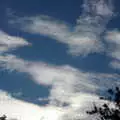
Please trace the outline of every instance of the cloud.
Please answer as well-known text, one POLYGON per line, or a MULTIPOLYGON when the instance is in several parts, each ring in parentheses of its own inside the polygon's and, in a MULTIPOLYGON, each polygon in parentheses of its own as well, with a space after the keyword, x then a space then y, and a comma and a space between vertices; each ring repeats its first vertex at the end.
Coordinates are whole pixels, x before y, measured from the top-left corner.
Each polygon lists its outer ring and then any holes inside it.
MULTIPOLYGON (((77 119, 83 119, 90 120, 90 116, 89 118, 87 118, 88 116, 85 111, 91 109, 93 102, 93 101, 97 103, 100 102, 97 95, 93 94, 83 93, 76 93, 71 96, 69 96, 69 98, 72 104, 66 107, 54 105, 55 104, 49 104, 45 106, 44 107, 35 105, 31 103, 28 103, 24 101, 18 100, 12 97, 11 95, 4 91, 0 90, 0 116, 3 116, 1 115, 6 114, 8 118, 8 119, 13 120, 11 119, 24 120, 28 119, 31 120, 35 119, 38 120, 42 119, 45 120, 55 120, 77 119)), ((61 100, 60 98, 59 100, 61 100)), ((67 87, 67 84, 66 85, 67 87)))
POLYGON ((86 55, 92 52, 100 52, 104 51, 104 46, 100 37, 100 35, 104 32, 105 28, 106 25, 113 15, 113 6, 111 0, 108 0, 108 2, 105 0, 94 0, 88 1, 90 0, 85 0, 84 2, 82 14, 81 15, 77 20, 76 26, 72 27, 70 26, 64 22, 51 18, 52 17, 42 15, 30 17, 24 17, 22 18, 16 17, 10 20, 9 23, 15 26, 18 26, 18 29, 20 29, 26 32, 34 34, 38 34, 42 35, 47 36, 56 40, 67 45, 68 45, 68 53, 75 55, 86 55))
POLYGON ((53 106, 40 107, 31 103, 29 103, 19 100, 12 98, 7 92, 0 90, 0 116, 3 116, 1 115, 6 114, 8 118, 8 119, 13 120, 11 119, 22 120, 49 120, 47 119, 57 120, 63 113, 60 108, 58 109, 57 107, 53 106))
POLYGON ((30 44, 25 40, 22 38, 8 35, 8 34, 0 30, 0 53, 3 53, 8 51, 12 49, 16 49, 16 48, 28 45, 30 44))
POLYGON ((19 72, 24 72, 30 75, 31 80, 35 81, 38 84, 47 85, 51 85, 52 87, 50 91, 50 94, 47 99, 49 100, 49 104, 46 106, 42 107, 27 103, 13 98, 9 95, 6 93, 2 91, 2 95, 0 92, 1 99, 0 100, 1 105, 0 110, 1 115, 5 114, 10 118, 15 118, 23 120, 30 119, 30 120, 37 119, 49 120, 54 119, 52 120, 66 119, 63 117, 69 114, 70 115, 75 115, 71 117, 77 118, 80 117, 80 118, 84 118, 87 116, 85 112, 88 108, 89 107, 85 105, 88 104, 88 100, 91 105, 93 100, 97 100, 98 96, 94 94, 89 94, 94 92, 98 86, 95 85, 90 81, 87 80, 90 79, 89 75, 88 75, 77 70, 76 69, 69 66, 59 66, 47 65, 44 63, 36 63, 23 60, 12 55, 5 55, 7 56, 2 56, 0 59, 0 66, 11 71, 15 70, 19 72), (64 107, 65 102, 69 106, 64 107), (80 114, 76 113, 76 110, 79 110, 80 114), (24 111, 23 109, 24 106, 24 111), (84 112, 83 110, 84 107, 84 112))
POLYGON ((105 38, 107 42, 120 45, 120 31, 116 29, 115 30, 109 31, 107 31, 105 38))
POLYGON ((108 1, 102 0, 94 0, 88 1, 90 0, 84 0, 84 5, 83 3, 84 11, 85 13, 89 14, 90 13, 94 16, 99 16, 108 17, 108 18, 112 16, 113 14, 113 8, 114 10, 113 5, 113 1, 111 0, 106 0, 108 1))
POLYGON ((43 63, 45 62, 36 62, 28 61, 9 54, 7 54, 3 56, 0 56, 0 67, 1 67, 8 70, 13 72, 15 71, 23 73, 25 73, 29 76, 31 76, 29 78, 35 82, 40 85, 49 86, 51 86, 50 93, 48 97, 49 98, 44 98, 42 99, 38 98, 38 100, 47 100, 50 102, 45 106, 44 107, 38 106, 40 107, 21 101, 20 101, 10 97, 4 97, 0 93, 1 99, 8 99, 1 102, 0 103, 2 104, 0 108, 0 113, 3 114, 7 114, 9 118, 17 118, 23 120, 29 119, 32 120, 33 118, 37 120, 38 119, 48 120, 50 119, 57 120, 62 119, 62 120, 71 118, 75 118, 86 119, 90 120, 90 118, 87 118, 88 116, 85 111, 91 108, 93 101, 97 103, 98 101, 99 103, 98 97, 100 93, 104 96, 103 92, 109 88, 114 88, 117 84, 119 87, 120 83, 118 79, 120 75, 112 74, 108 74, 86 73, 81 71, 68 65, 59 66, 43 63), (23 107, 25 108, 23 111, 23 107))
POLYGON ((99 96, 87 94, 86 93, 75 95, 71 98, 71 100, 74 104, 72 106, 66 107, 59 107, 51 105, 50 104, 45 106, 44 107, 40 106, 30 103, 28 103, 24 101, 18 100, 10 96, 7 92, 0 90, 0 116, 3 116, 1 115, 6 114, 9 120, 27 120, 25 119, 34 120, 32 119, 41 120, 58 120, 75 119, 79 119, 92 120, 93 116, 92 117, 88 115, 86 113, 87 110, 90 110, 93 104, 93 100, 96 104, 97 103, 101 104, 106 101, 103 101, 99 100, 98 97, 99 96), (23 108, 24 106, 24 110, 23 108), (87 117, 89 116, 89 118, 87 117))
POLYGON ((118 76, 114 75, 105 74, 87 73, 82 72, 82 71, 72 67, 68 65, 58 66, 47 64, 46 64, 42 62, 36 62, 26 61, 17 57, 13 55, 6 55, 0 57, 0 66, 7 70, 14 71, 23 72, 29 75, 31 80, 32 80, 38 84, 48 86, 52 86, 48 99, 50 102, 50 104, 58 106, 62 106, 65 104, 71 105, 74 103, 70 100, 73 98, 77 97, 80 93, 84 94, 85 93, 93 94, 97 94, 97 91, 100 91, 105 89, 112 85, 115 86, 120 83, 117 80, 118 76), (114 83, 113 81, 114 79, 114 83))
MULTIPOLYGON (((0 66, 8 70, 13 71, 23 72, 27 73, 33 77, 33 80, 39 84, 47 85, 51 85, 55 82, 58 81, 58 82, 62 80, 63 81, 65 80, 67 85, 67 82, 69 85, 69 83, 73 84, 74 80, 79 78, 80 74, 79 70, 76 69, 68 65, 58 66, 47 64, 43 62, 36 62, 26 61, 17 57, 13 55, 8 54, 8 55, 1 56, 0 59, 0 66)), ((84 81, 84 77, 85 77, 87 76, 84 76, 84 72, 83 74, 83 81, 84 81)))
MULTIPOLYGON (((42 62, 38 62, 28 61, 17 57, 17 56, 5 53, 0 55, 0 67, 7 70, 12 72, 17 71, 17 72, 26 73, 29 77, 29 79, 35 82, 40 85, 51 86, 50 93, 48 98, 38 98, 38 100, 48 100, 49 104, 43 107, 32 104, 12 98, 9 94, 4 91, 0 91, 0 105, 1 105, 0 109, 1 115, 6 114, 10 117, 25 120, 41 119, 46 120, 60 120, 76 118, 86 119, 87 115, 85 114, 87 108, 91 107, 93 101, 98 102, 98 95, 103 93, 103 91, 110 87, 119 86, 120 84, 118 79, 120 75, 112 74, 104 74, 90 73, 84 72, 73 67, 69 65, 56 66, 56 65, 49 64, 42 62)), ((64 44, 68 45, 68 53, 75 55, 86 55, 92 52, 100 52, 104 51, 104 45, 100 37, 106 28, 105 27, 108 22, 111 18, 113 14, 113 10, 112 3, 104 0, 84 0, 83 11, 81 15, 77 20, 76 26, 72 27, 66 23, 52 18, 48 16, 44 16, 42 15, 34 17, 27 17, 21 18, 17 17, 10 20, 10 24, 15 25, 22 30, 34 34, 38 34, 46 36, 58 41, 64 44)), ((27 41, 21 38, 11 36, 1 31, 0 33, 2 39, 0 39, 1 49, 2 53, 10 50, 16 48, 21 47, 25 45, 30 45, 27 41)), ((114 41, 114 35, 119 40, 119 34, 115 31, 116 32, 107 32, 105 40, 110 43, 114 42, 116 44, 117 41, 117 50, 108 55, 113 57, 119 61, 118 53, 119 45, 118 40, 114 41)), ((91 118, 87 118, 89 120, 91 118)))
POLYGON ((120 31, 118 30, 111 30, 113 31, 108 31, 106 34, 105 39, 109 46, 109 49, 107 51, 107 55, 111 57, 112 57, 113 60, 112 61, 110 64, 111 67, 116 69, 120 69, 120 31))
POLYGON ((28 103, 24 101, 18 100, 10 96, 7 92, 0 90, 0 116, 3 116, 1 115, 6 114, 9 120, 42 120, 59 120, 63 119, 62 120, 70 118, 70 119, 74 118, 80 118, 82 119, 87 117, 86 110, 85 108, 83 110, 83 105, 84 103, 84 107, 86 107, 88 111, 88 104, 91 104, 92 106, 92 102, 93 98, 96 102, 100 101, 97 99, 97 96, 95 96, 87 94, 80 94, 82 95, 76 98, 78 99, 73 99, 74 103, 79 103, 79 106, 74 105, 74 106, 67 107, 65 108, 59 107, 48 105, 47 105, 43 107, 35 105, 31 103, 28 103))
POLYGON ((115 69, 120 69, 120 61, 117 61, 115 60, 110 63, 110 67, 111 67, 115 69))

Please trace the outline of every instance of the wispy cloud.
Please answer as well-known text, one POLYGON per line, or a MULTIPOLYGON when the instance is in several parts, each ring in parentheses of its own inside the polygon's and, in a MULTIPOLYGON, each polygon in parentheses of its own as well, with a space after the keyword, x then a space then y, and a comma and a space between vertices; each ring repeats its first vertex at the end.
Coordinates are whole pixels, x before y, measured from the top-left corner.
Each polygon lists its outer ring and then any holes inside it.
MULTIPOLYGON (((15 71, 28 74, 33 81, 40 85, 51 86, 49 97, 41 99, 39 97, 38 100, 49 100, 49 104, 43 107, 39 107, 22 101, 17 100, 13 98, 7 93, 5 91, 1 91, 0 94, 1 97, 0 102, 1 107, 0 108, 1 114, 4 113, 11 117, 15 117, 22 120, 26 120, 41 119, 46 120, 50 119, 54 120, 63 119, 69 119, 69 115, 72 118, 82 118, 82 119, 86 118, 85 111, 86 107, 88 110, 88 105, 94 101, 98 101, 98 93, 110 87, 110 88, 120 84, 118 80, 119 76, 115 74, 104 74, 90 73, 86 73, 73 67, 69 65, 65 65, 59 66, 49 64, 42 62, 38 62, 28 61, 17 57, 17 56, 5 53, 0 55, 0 67, 7 70, 11 71, 15 71), (64 106, 66 103, 66 107, 64 106)), ((34 17, 27 17, 21 18, 17 17, 16 19, 10 20, 10 24, 15 25, 24 31, 34 34, 40 34, 51 38, 67 45, 69 49, 68 52, 74 55, 86 55, 92 52, 100 52, 104 51, 104 45, 101 40, 100 36, 105 29, 106 25, 111 18, 113 14, 113 7, 111 1, 99 0, 84 0, 83 11, 81 15, 77 20, 76 26, 72 27, 66 23, 52 18, 48 16, 42 16, 42 15, 34 17)), ((9 35, 1 31, 0 34, 1 38, 0 39, 0 43, 1 47, 0 52, 3 53, 8 51, 25 45, 29 45, 29 43, 24 39, 9 35)), ((119 46, 119 32, 113 31, 107 33, 105 39, 109 42, 117 44, 117 49, 111 53, 107 54, 109 55, 118 60, 119 60, 118 54, 119 46), (113 39, 116 37, 116 40, 113 39)))
MULTIPOLYGON (((42 62, 36 62, 26 61, 17 57, 13 55, 8 55, 4 56, 1 56, 0 59, 0 66, 8 70, 13 71, 23 72, 26 73, 31 76, 30 78, 35 82, 38 84, 41 84, 47 86, 52 86, 50 96, 52 96, 52 100, 54 97, 54 100, 59 100, 64 103, 65 101, 68 102, 69 102, 70 98, 70 96, 74 95, 76 93, 80 93, 78 92, 85 93, 91 93, 91 94, 100 89, 103 89, 108 86, 111 86, 111 82, 110 81, 116 78, 118 78, 114 75, 108 75, 89 73, 85 73, 79 70, 68 65, 58 66, 47 64, 46 64, 42 62), (109 78, 109 82, 108 80, 109 78), (98 84, 99 82, 99 86, 98 84), (68 97, 69 99, 67 99, 68 97), (102 80, 103 79, 105 80, 102 80)), ((113 85, 116 85, 116 81, 115 79, 113 85)))
POLYGON ((77 23, 75 27, 72 27, 67 24, 66 23, 52 18, 48 16, 38 15, 40 16, 26 17, 22 18, 16 17, 9 21, 10 24, 18 26, 16 25, 18 25, 20 29, 26 32, 32 33, 35 34, 40 34, 54 39, 67 45, 68 45, 69 50, 67 51, 71 54, 78 55, 84 54, 85 55, 92 52, 99 52, 104 51, 104 46, 102 43, 100 36, 102 32, 104 32, 106 25, 113 15, 113 6, 111 2, 111 0, 105 1, 107 0, 94 0, 88 1, 90 0, 86 0, 84 1, 83 10, 81 16, 77 19, 77 23))
POLYGON ((12 49, 16 49, 16 48, 28 45, 30 44, 25 40, 22 38, 14 36, 11 36, 6 33, 2 31, 0 31, 0 53, 6 52, 12 49))
MULTIPOLYGON (((43 107, 38 107, 34 105, 26 103, 26 102, 16 100, 12 98, 7 97, 7 94, 4 98, 1 94, 1 98, 7 99, 5 103, 5 100, 0 100, 2 103, 0 111, 2 111, 1 114, 3 113, 7 115, 8 117, 12 117, 24 120, 28 119, 32 120, 33 118, 37 120, 40 119, 48 120, 49 119, 57 120, 60 119, 64 119, 64 118, 68 113, 73 114, 77 109, 81 109, 83 108, 83 104, 88 101, 88 99, 94 100, 98 99, 96 95, 90 95, 90 94, 86 92, 89 91, 93 92, 97 87, 93 85, 89 80, 88 82, 88 75, 79 71, 76 69, 69 66, 58 66, 50 65, 40 62, 37 63, 35 62, 26 61, 15 56, 11 55, 7 55, 5 56, 1 56, 0 59, 0 66, 11 71, 15 70, 19 72, 24 72, 30 75, 31 80, 35 81, 37 84, 48 85, 46 86, 51 85, 52 87, 50 91, 50 94, 47 99, 50 101, 48 105, 43 107), (63 108, 64 103, 67 103, 68 105, 67 107, 63 108), (23 105, 25 109, 23 111, 23 105), (31 116, 29 114, 32 112, 31 116), (12 109, 9 107, 12 106, 12 109)), ((83 110, 80 114, 83 116, 78 116, 78 114, 75 114, 74 117, 86 117, 82 115, 86 113, 83 112, 83 110)))
MULTIPOLYGON (((63 117, 69 114, 70 115, 74 114, 75 115, 71 117, 78 117, 83 118, 87 117, 85 111, 85 110, 89 108, 87 104, 92 105, 92 102, 97 100, 98 102, 98 93, 102 92, 108 88, 115 87, 116 85, 120 85, 119 81, 117 80, 120 76, 113 74, 103 74, 89 73, 85 73, 79 70, 67 65, 62 66, 58 66, 42 63, 44 62, 36 62, 26 61, 17 57, 13 55, 6 55, 0 57, 0 66, 4 68, 5 69, 14 71, 23 72, 29 75, 31 80, 32 80, 38 84, 44 85, 47 86, 51 86, 50 93, 47 99, 43 98, 42 100, 49 100, 49 104, 41 111, 47 119, 51 119, 52 118, 48 115, 50 114, 52 109, 54 114, 57 116, 53 119, 56 120, 61 117, 63 117), (60 114, 56 114, 56 111, 57 113, 60 109, 60 114), (42 111, 49 111, 47 113, 42 111), (64 104, 65 105, 67 106, 65 108, 64 104), (78 115, 80 114, 81 116, 78 115)), ((14 113, 21 113, 17 116, 19 116, 24 112, 19 111, 20 107, 15 106, 16 112, 12 111, 14 113)), ((2 112, 8 113, 7 112, 9 113, 9 111, 5 112, 6 109, 2 112)), ((26 113, 26 119, 28 114, 27 111, 26 113)), ((28 109, 25 106, 26 110, 28 109)), ((21 116, 24 117, 24 114, 21 116)), ((0 107, 3 109, 4 105, 3 107, 0 107)), ((5 107, 7 108, 8 107, 10 106, 5 107)), ((36 115, 36 116, 40 117, 37 115, 36 115)))
POLYGON ((37 120, 38 119, 52 119, 57 120, 61 118, 66 119, 67 115, 75 115, 71 117, 74 118, 86 118, 87 116, 85 112, 86 109, 88 109, 88 103, 92 105, 92 101, 94 101, 98 100, 97 91, 101 92, 109 87, 119 85, 118 76, 114 74, 112 75, 107 74, 85 73, 80 70, 79 70, 68 65, 58 66, 49 64, 42 62, 38 62, 28 61, 17 57, 17 56, 9 54, 5 54, 0 56, 0 67, 4 69, 6 69, 10 71, 15 71, 28 74, 29 75, 31 80, 32 80, 38 84, 47 86, 51 86, 50 93, 47 99, 48 101, 49 99, 49 104, 45 107, 39 107, 32 104, 29 104, 25 102, 17 100, 11 97, 6 93, 2 91, 0 95, 2 99, 0 99, 1 106, 0 111, 2 111, 1 114, 5 114, 5 112, 8 117, 16 118, 24 120, 28 119, 32 120, 33 118, 37 120), (21 107, 21 105, 22 106, 26 107, 25 108, 23 112, 23 107, 21 107), (29 115, 30 112, 32 116, 29 115), (55 118, 50 118, 53 116, 55 118), (63 106, 66 105, 66 107, 63 106), (7 100, 2 100, 5 99, 7 100))
POLYGON ((118 30, 111 30, 113 31, 108 31, 105 37, 105 39, 109 46, 109 48, 107 52, 108 55, 113 58, 113 60, 110 64, 110 66, 116 69, 120 69, 120 31, 118 30))
POLYGON ((84 13, 91 14, 91 16, 101 16, 105 17, 109 19, 113 14, 113 9, 114 9, 113 5, 113 1, 111 0, 106 0, 108 1, 102 0, 89 0, 91 1, 87 0, 84 0, 84 4, 83 5, 84 9, 84 13))

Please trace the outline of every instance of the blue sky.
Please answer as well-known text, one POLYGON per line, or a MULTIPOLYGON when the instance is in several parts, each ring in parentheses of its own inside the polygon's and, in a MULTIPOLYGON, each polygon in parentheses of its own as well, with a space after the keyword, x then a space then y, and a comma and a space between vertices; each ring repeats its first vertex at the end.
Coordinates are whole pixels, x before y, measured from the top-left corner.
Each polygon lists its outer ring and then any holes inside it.
POLYGON ((86 118, 87 116, 82 111, 86 108, 85 104, 97 100, 98 96, 104 92, 107 88, 119 85, 120 57, 120 16, 119 14, 120 10, 119 6, 120 4, 119 0, 112 1, 112 0, 74 0, 65 1, 61 0, 51 0, 53 1, 45 0, 5 0, 0 2, 0 42, 0 78, 1 76, 0 85, 0 99, 2 106, 0 110, 2 114, 6 113, 10 117, 15 117, 20 118, 23 120, 28 119, 33 120, 28 117, 30 112, 36 111, 33 119, 44 119, 46 120, 51 119, 50 114, 56 115, 55 120, 62 117, 62 120, 68 114, 75 114, 75 118, 79 116, 74 112, 80 110, 79 113, 86 118), (26 114, 22 116, 22 105, 25 105, 25 110, 26 114), (43 115, 39 116, 39 111, 42 111, 43 115), (14 106, 12 110, 10 110, 10 106, 14 106), (44 118, 44 116, 48 116, 48 118, 44 118), (87 98, 91 101, 86 101, 87 98), (4 98, 6 102, 4 104, 4 98), (49 111, 46 113, 43 111, 49 111), (15 114, 11 113, 15 112, 15 114))

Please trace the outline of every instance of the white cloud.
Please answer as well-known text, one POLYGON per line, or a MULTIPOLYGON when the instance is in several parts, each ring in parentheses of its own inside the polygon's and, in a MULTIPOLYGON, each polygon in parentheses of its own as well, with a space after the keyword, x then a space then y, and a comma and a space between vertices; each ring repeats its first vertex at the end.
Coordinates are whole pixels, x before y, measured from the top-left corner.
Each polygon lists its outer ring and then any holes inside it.
MULTIPOLYGON (((43 16, 38 16, 36 17, 20 19, 19 20, 22 24, 21 30, 22 28, 25 31, 32 33, 40 34, 51 37, 52 38, 59 41, 60 42, 67 44, 69 48, 69 53, 78 55, 81 54, 88 54, 90 52, 95 52, 103 51, 104 48, 103 47, 102 43, 98 42, 97 37, 93 32, 93 28, 91 27, 92 28, 91 31, 85 31, 89 29, 85 27, 87 26, 78 25, 75 27, 75 31, 73 32, 71 32, 70 27, 66 24, 57 20, 55 20, 49 17, 43 16), (78 28, 83 27, 83 29, 87 29, 85 30, 80 30, 82 31, 77 30, 78 28), (30 21, 32 22, 27 22, 30 21)), ((85 19, 84 17, 83 19, 85 19)))
POLYGON ((106 0, 108 1, 102 0, 84 0, 84 4, 83 5, 85 13, 90 13, 91 11, 91 14, 97 16, 97 15, 105 17, 111 17, 113 14, 113 5, 112 0, 106 0))
POLYGON ((29 118, 31 120, 36 119, 51 120, 51 119, 55 120, 59 120, 69 118, 70 115, 72 119, 73 118, 79 118, 84 119, 87 117, 86 112, 92 105, 93 100, 94 101, 98 102, 98 96, 97 94, 104 91, 108 88, 115 87, 116 85, 120 85, 119 79, 118 81, 119 76, 114 74, 105 74, 89 73, 85 73, 79 70, 67 65, 62 66, 58 66, 42 63, 44 62, 36 62, 26 61, 17 57, 13 55, 8 55, 6 54, 5 56, 1 56, 0 59, 0 66, 7 70, 14 71, 23 72, 29 75, 31 80, 32 80, 38 84, 44 85, 46 86, 51 85, 50 93, 48 97, 49 98, 44 98, 41 100, 49 100, 49 104, 47 106, 41 107, 40 108, 34 105, 19 101, 14 99, 9 97, 4 97, 1 94, 1 99, 7 99, 6 103, 5 100, 2 101, 0 109, 1 114, 7 114, 9 118, 10 117, 15 118, 13 117, 22 118, 21 120, 25 120, 29 118), (64 106, 66 103, 66 107, 64 106), (25 108, 23 111, 23 107, 25 108), (11 100, 12 99, 12 103, 11 100))
POLYGON ((50 119, 54 120, 58 120, 58 116, 59 118, 63 113, 62 109, 58 108, 54 106, 48 106, 40 107, 31 103, 29 103, 15 99, 11 97, 8 93, 4 91, 0 91, 0 116, 3 116, 1 115, 6 114, 8 118, 9 119, 26 120, 52 120, 50 119))
POLYGON ((116 69, 120 69, 120 61, 117 61, 115 60, 111 62, 110 65, 112 68, 116 69))
POLYGON ((0 90, 0 115, 1 117, 4 113, 6 115, 8 120, 35 120, 33 119, 38 120, 62 120, 70 118, 71 119, 80 118, 82 119, 87 117, 86 110, 90 109, 90 106, 92 106, 92 100, 95 100, 97 102, 99 101, 97 96, 88 94, 82 94, 77 97, 77 99, 75 95, 75 100, 73 97, 71 100, 74 104, 73 106, 65 107, 67 108, 53 106, 49 105, 47 105, 43 107, 35 105, 31 103, 28 103, 24 101, 18 100, 10 96, 7 92, 3 91, 0 90), (89 108, 88 106, 89 103, 89 108))
POLYGON ((113 43, 117 45, 120 45, 120 31, 118 30, 111 30, 113 31, 108 31, 106 34, 105 38, 107 41, 108 42, 113 43))
MULTIPOLYGON (((81 117, 79 118, 84 119, 87 117, 85 111, 93 101, 98 101, 97 93, 102 92, 110 87, 110 88, 120 84, 118 80, 119 76, 112 74, 85 73, 79 70, 68 65, 59 66, 47 64, 43 62, 38 62, 26 61, 13 55, 7 54, 0 56, 0 67, 1 67, 10 71, 16 71, 25 73, 29 75, 31 80, 39 84, 47 86, 52 86, 48 98, 44 98, 43 100, 49 100, 49 104, 43 107, 39 107, 35 105, 15 99, 2 90, 0 93, 0 105, 1 105, 0 109, 1 115, 7 113, 8 117, 17 118, 23 120, 43 119, 44 120, 55 120, 76 118, 81 117), (69 106, 64 107, 65 102, 69 106)), ((113 14, 113 9, 111 3, 107 4, 105 0, 91 0, 91 2, 86 0, 83 7, 84 9, 82 15, 78 18, 76 27, 72 28, 65 23, 47 16, 43 16, 19 18, 16 20, 11 21, 11 23, 19 26, 23 30, 27 32, 44 35, 52 38, 60 42, 68 45, 69 49, 69 53, 76 55, 84 54, 85 55, 92 52, 100 52, 104 50, 104 46, 100 38, 100 34, 105 30, 105 26, 113 14)), ((0 32, 1 36, 0 42, 1 46, 1 51, 5 52, 11 49, 30 44, 28 42, 21 38, 10 36, 3 32, 0 32)), ((112 34, 110 38, 110 32, 106 39, 111 39, 111 43, 113 41, 112 34)), ((119 35, 113 34, 119 38, 119 35)), ((111 54, 115 54, 114 52, 111 54)))
MULTIPOLYGON (((0 66, 11 71, 13 71, 15 70, 19 72, 23 72, 27 73, 33 77, 33 80, 39 84, 47 85, 51 85, 55 83, 57 84, 58 83, 62 81, 63 83, 65 80, 66 84, 73 85, 76 79, 77 80, 78 80, 81 74, 81 84, 83 80, 83 82, 86 82, 84 81, 88 78, 87 77, 83 72, 81 72, 78 70, 68 65, 60 66, 58 66, 46 64, 42 62, 32 62, 26 61, 22 59, 15 57, 17 56, 11 55, 4 55, 6 56, 1 56, 0 59, 0 66)), ((85 83, 83 83, 84 86, 85 83)))
POLYGON ((114 86, 118 84, 119 83, 116 79, 119 77, 115 75, 97 74, 89 73, 85 73, 79 70, 67 65, 62 66, 58 66, 47 64, 40 62, 34 62, 26 61, 15 56, 11 55, 7 55, 5 56, 1 56, 0 59, 0 66, 11 71, 15 70, 19 72, 23 72, 28 74, 29 76, 30 74, 30 79, 37 83, 38 84, 49 86, 50 84, 52 87, 52 89, 50 91, 50 97, 49 95, 50 104, 54 105, 61 106, 65 103, 70 104, 72 104, 71 99, 74 95, 78 96, 78 93, 86 93, 95 94, 97 90, 99 91, 103 90, 112 85, 114 86), (113 81, 114 78, 114 83, 113 81))
POLYGON ((120 31, 116 30, 111 30, 113 31, 108 31, 105 37, 106 42, 109 44, 108 51, 107 52, 108 56, 112 57, 113 59, 113 60, 110 64, 110 66, 116 69, 120 69, 120 31))
POLYGON ((112 4, 110 1, 112 0, 108 0, 108 2, 105 0, 100 0, 98 1, 94 0, 88 1, 90 0, 85 0, 84 3, 83 7, 83 11, 81 15, 77 20, 77 22, 76 26, 72 28, 72 27, 65 23, 47 16, 39 15, 41 16, 31 17, 27 17, 14 19, 9 21, 10 24, 14 25, 18 25, 20 29, 26 32, 38 34, 43 34, 41 35, 47 36, 56 40, 63 43, 68 45, 68 52, 71 54, 77 55, 81 55, 81 54, 85 55, 92 52, 99 52, 104 51, 104 46, 100 38, 100 35, 103 31, 104 33, 105 26, 113 14, 113 9, 112 4))
POLYGON ((30 44, 25 40, 22 38, 8 35, 8 34, 2 31, 0 31, 0 53, 6 52, 6 51, 20 47, 25 46, 30 44))

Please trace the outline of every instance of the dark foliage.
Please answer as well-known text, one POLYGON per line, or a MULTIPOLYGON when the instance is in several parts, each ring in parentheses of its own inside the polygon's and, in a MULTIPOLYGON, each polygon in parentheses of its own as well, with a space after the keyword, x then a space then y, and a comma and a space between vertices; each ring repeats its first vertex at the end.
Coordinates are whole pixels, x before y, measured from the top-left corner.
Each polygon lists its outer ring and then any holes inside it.
POLYGON ((108 103, 107 105, 106 103, 99 107, 94 104, 94 106, 93 110, 89 111, 86 112, 91 115, 96 114, 99 116, 98 120, 120 120, 120 90, 117 86, 115 90, 110 89, 109 88, 107 92, 108 92, 111 97, 106 97, 108 96, 104 97, 100 97, 100 99, 108 100, 108 102, 113 102, 115 106, 114 108, 111 108, 108 103))
POLYGON ((7 116, 6 115, 2 115, 4 116, 0 117, 0 120, 6 120, 7 116))

